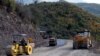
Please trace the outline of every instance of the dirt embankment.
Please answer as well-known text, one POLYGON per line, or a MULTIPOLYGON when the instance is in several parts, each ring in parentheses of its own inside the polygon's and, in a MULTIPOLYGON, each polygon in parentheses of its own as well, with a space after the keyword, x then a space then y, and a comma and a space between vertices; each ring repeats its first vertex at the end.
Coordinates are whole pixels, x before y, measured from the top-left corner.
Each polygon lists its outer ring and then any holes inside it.
POLYGON ((44 43, 44 40, 46 43, 46 40, 43 39, 39 33, 40 32, 36 30, 35 26, 31 21, 30 19, 26 18, 22 18, 19 16, 18 16, 16 12, 14 12, 8 13, 5 8, 3 8, 1 9, 0 7, 0 56, 3 51, 1 50, 4 49, 5 51, 5 47, 10 44, 11 44, 12 38, 11 38, 13 34, 27 34, 31 37, 32 37, 34 42, 35 42, 37 46, 41 46, 39 45, 44 43))
POLYGON ((22 18, 20 18, 17 14, 12 12, 13 13, 6 13, 8 12, 4 9, 0 9, 0 49, 4 48, 6 44, 7 46, 8 42, 9 44, 12 36, 12 34, 24 34, 22 33, 27 34, 32 34, 34 36, 35 29, 33 24, 29 21, 29 19, 22 20, 22 18))

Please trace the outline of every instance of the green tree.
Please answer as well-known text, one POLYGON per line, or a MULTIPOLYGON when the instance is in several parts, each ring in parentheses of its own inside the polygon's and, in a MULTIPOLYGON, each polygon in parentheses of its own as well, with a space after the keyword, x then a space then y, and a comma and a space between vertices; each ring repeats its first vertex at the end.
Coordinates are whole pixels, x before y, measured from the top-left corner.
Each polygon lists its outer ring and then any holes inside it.
POLYGON ((6 6, 8 11, 14 11, 16 7, 16 5, 15 7, 16 3, 15 0, 0 0, 0 4, 4 6, 6 6))

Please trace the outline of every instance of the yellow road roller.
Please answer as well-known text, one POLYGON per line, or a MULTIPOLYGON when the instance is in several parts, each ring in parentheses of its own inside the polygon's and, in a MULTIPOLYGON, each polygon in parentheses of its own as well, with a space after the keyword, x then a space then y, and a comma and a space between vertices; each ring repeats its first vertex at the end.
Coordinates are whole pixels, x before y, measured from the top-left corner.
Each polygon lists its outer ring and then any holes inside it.
POLYGON ((28 55, 32 54, 33 49, 35 46, 36 45, 32 42, 32 38, 28 38, 26 34, 16 34, 18 35, 13 35, 12 41, 13 39, 12 44, 12 45, 7 46, 6 55, 9 56, 16 56, 24 54, 28 55))

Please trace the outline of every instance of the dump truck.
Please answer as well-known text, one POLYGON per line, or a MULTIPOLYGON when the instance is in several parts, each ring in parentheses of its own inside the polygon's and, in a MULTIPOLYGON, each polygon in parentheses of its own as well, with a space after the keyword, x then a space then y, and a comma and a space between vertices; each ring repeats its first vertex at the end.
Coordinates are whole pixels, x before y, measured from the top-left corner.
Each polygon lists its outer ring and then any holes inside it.
POLYGON ((87 31, 81 31, 77 32, 77 33, 73 38, 73 49, 83 48, 87 48, 85 49, 92 47, 92 40, 90 34, 90 32, 86 30, 87 31))
POLYGON ((15 34, 17 35, 13 35, 12 40, 12 44, 7 46, 6 51, 6 55, 9 56, 16 56, 24 54, 28 55, 32 54, 33 50, 34 46, 35 48, 35 43, 33 42, 31 37, 27 37, 27 34, 15 34))

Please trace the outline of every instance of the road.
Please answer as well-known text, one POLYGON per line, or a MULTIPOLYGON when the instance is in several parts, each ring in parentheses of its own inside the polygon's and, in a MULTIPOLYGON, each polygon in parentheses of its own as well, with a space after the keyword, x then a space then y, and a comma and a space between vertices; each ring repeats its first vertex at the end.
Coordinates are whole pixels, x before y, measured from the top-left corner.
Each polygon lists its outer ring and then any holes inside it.
MULTIPOLYGON (((32 55, 29 56, 100 56, 100 54, 96 54, 91 51, 87 50, 88 49, 83 49, 73 50, 72 47, 72 40, 64 40, 58 39, 58 42, 57 40, 58 45, 54 47, 40 47, 35 49, 32 55)), ((24 54, 24 56, 25 56, 25 55, 24 54)))

